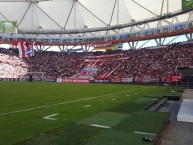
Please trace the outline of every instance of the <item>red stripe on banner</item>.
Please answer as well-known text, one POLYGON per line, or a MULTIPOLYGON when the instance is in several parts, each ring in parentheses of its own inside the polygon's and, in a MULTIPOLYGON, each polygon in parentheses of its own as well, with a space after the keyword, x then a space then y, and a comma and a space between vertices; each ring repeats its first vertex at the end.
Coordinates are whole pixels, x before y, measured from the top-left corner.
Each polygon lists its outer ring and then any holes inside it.
POLYGON ((25 58, 25 54, 24 41, 21 41, 19 42, 18 43, 19 55, 21 58, 25 58))
MULTIPOLYGON (((28 52, 31 48, 31 43, 26 41, 26 50, 28 50, 28 52)), ((31 55, 32 54, 28 54, 27 57, 29 58, 31 55)))
POLYGON ((30 42, 32 52, 31 57, 34 56, 34 42, 30 42))
POLYGON ((21 41, 21 45, 22 57, 23 59, 25 56, 25 50, 24 45, 24 41, 21 41))

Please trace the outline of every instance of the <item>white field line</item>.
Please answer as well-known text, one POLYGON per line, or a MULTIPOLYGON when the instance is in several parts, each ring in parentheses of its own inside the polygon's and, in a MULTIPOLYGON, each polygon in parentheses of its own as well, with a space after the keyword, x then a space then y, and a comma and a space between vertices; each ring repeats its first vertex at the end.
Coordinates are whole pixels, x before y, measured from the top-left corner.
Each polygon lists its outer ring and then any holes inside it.
POLYGON ((54 117, 60 114, 54 114, 47 116, 43 117, 43 119, 50 120, 58 120, 52 117, 54 117))
POLYGON ((84 107, 86 108, 87 107, 91 107, 91 105, 85 105, 84 107))
POLYGON ((4 116, 6 115, 13 114, 17 113, 30 111, 40 109, 52 107, 60 105, 68 104, 78 102, 89 100, 103 97, 113 95, 122 93, 127 92, 135 91, 137 90, 146 89, 144 88, 137 88, 139 89, 127 90, 123 91, 109 94, 107 94, 99 96, 86 98, 77 100, 75 100, 64 102, 53 104, 42 106, 31 108, 20 110, 13 111, 11 112, 1 113, 0 116, 4 116))
POLYGON ((136 134, 149 135, 153 136, 157 136, 157 134, 152 133, 148 133, 144 132, 134 131, 135 135, 136 134))
POLYGON ((115 99, 110 99, 113 101, 117 100, 114 98, 115 99))
POLYGON ((106 126, 94 124, 90 124, 90 126, 101 128, 107 128, 107 129, 111 127, 107 126, 106 126))

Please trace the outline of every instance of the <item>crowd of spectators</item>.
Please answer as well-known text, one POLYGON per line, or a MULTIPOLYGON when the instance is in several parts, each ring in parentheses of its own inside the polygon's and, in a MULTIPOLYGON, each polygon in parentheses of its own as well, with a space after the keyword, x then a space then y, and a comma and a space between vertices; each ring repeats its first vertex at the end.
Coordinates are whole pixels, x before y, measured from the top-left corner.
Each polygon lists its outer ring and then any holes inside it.
POLYGON ((22 60, 18 57, 18 52, 13 49, 8 49, 0 48, 0 77, 3 78, 16 78, 26 76, 26 74, 28 70, 28 65, 22 60))
POLYGON ((51 78, 59 78, 57 77, 64 78, 69 77, 77 73, 82 69, 84 68, 83 61, 84 63, 84 55, 85 57, 86 53, 67 53, 53 52, 49 52, 44 51, 40 52, 36 52, 35 54, 36 55, 29 59, 26 59, 26 63, 27 63, 29 67, 28 70, 30 72, 44 72, 46 73, 46 77, 51 78))
POLYGON ((22 59, 18 57, 18 51, 15 49, 8 49, 0 48, 0 78, 12 78, 29 77, 29 74, 33 73, 33 77, 41 77, 42 73, 44 73, 44 77, 49 78, 55 78, 62 77, 64 78, 69 77, 75 74, 79 71, 84 68, 83 64, 84 60, 84 53, 70 53, 48 52, 44 51, 40 52, 36 52, 35 56, 28 58, 22 59))
POLYGON ((99 79, 103 78, 111 80, 113 79, 130 78, 140 79, 145 78, 155 78, 161 80, 166 80, 164 79, 170 76, 177 76, 181 75, 180 72, 175 68, 178 66, 190 66, 192 65, 193 57, 193 44, 191 43, 176 43, 166 47, 154 49, 153 47, 151 48, 144 48, 139 50, 135 50, 119 51, 116 53, 123 54, 118 57, 114 56, 110 58, 106 58, 106 62, 102 65, 99 67, 99 71, 97 76, 95 76, 99 79))
POLYGON ((191 66, 193 59, 193 43, 176 43, 170 45, 159 48, 150 48, 123 50, 116 50, 104 52, 96 52, 68 53, 54 52, 44 51, 36 52, 34 56, 28 59, 20 59, 18 56, 18 52, 11 49, 6 49, 0 48, 0 77, 19 77, 26 76, 25 73, 30 72, 46 72, 45 77, 50 78, 67 78, 72 76, 78 73, 82 70, 87 66, 95 66, 98 70, 95 76, 95 79, 108 79, 133 78, 138 79, 146 77, 157 78, 161 80, 165 77, 172 76, 176 76, 181 75, 176 68, 178 66, 191 66))

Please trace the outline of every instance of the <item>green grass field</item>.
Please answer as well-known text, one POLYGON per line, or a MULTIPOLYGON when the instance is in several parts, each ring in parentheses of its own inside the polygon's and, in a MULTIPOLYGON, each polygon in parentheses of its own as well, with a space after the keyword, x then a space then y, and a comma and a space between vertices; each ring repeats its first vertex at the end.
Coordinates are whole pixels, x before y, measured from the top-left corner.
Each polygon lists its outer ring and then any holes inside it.
POLYGON ((143 136, 155 139, 157 135, 143 135, 134 132, 144 132, 154 134, 158 134, 161 128, 163 123, 168 116, 168 113, 150 112, 142 110, 143 107, 149 104, 158 98, 164 95, 169 95, 180 96, 180 92, 170 92, 177 88, 154 86, 136 86, 112 84, 92 84, 50 83, 6 82, 0 82, 0 145, 81 145, 129 145, 141 145, 146 144, 141 139, 143 136), (101 127, 96 127, 97 124, 101 127), (49 119, 45 119, 46 116, 49 119))

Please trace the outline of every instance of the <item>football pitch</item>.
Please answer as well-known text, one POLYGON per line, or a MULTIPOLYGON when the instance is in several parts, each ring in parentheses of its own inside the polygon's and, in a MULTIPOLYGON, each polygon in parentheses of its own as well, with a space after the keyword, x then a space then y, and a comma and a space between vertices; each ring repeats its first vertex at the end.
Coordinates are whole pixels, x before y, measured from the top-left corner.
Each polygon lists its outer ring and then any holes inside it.
MULTIPOLYGON (((155 140, 163 124, 168 117, 169 113, 151 112, 141 110, 146 106, 155 100, 165 95, 180 96, 182 92, 178 91, 172 91, 180 88, 174 88, 167 86, 143 86, 120 84, 87 84, 65 83, 41 83, 35 82, 31 83, 27 82, 0 82, 0 145, 142 145, 147 143, 142 140, 142 137, 147 137, 155 140)), ((153 145, 155 143, 153 142, 147 144, 153 145)))

